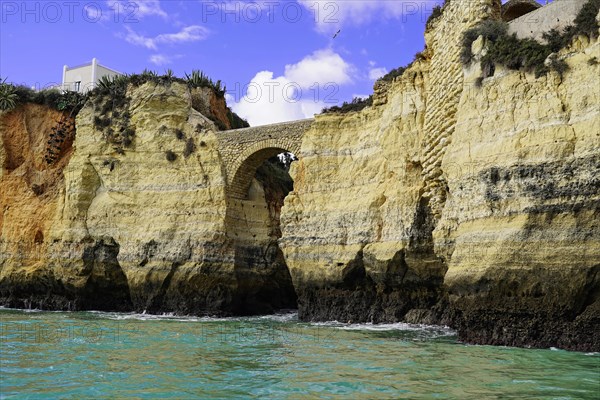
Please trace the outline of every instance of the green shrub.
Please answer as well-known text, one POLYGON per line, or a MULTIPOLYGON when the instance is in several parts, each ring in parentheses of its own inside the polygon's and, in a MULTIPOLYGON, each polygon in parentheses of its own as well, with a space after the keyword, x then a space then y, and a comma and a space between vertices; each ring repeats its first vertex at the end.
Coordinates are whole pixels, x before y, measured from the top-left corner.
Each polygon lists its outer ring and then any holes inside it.
POLYGON ((473 56, 471 48, 473 43, 479 36, 483 36, 486 39, 495 42, 500 37, 505 37, 508 31, 508 26, 505 22, 494 20, 486 20, 474 28, 467 30, 463 35, 462 43, 461 60, 464 64, 469 64, 472 60, 473 56))
POLYGON ((549 68, 554 71, 558 73, 562 80, 564 73, 568 71, 569 67, 567 63, 563 60, 559 59, 555 56, 551 56, 550 59, 550 64, 549 68))
POLYGON ((243 119, 240 117, 229 108, 228 107, 227 114, 230 123, 231 129, 238 129, 250 127, 250 124, 246 121, 248 120, 243 119))
POLYGON ((378 80, 378 81, 391 82, 395 80, 395 78, 402 76, 406 70, 411 65, 409 64, 408 66, 404 67, 399 67, 395 69, 392 70, 378 80))
POLYGON ((585 35, 591 38, 595 38, 598 37, 598 33, 599 27, 596 18, 600 10, 600 0, 590 0, 584 5, 578 14, 574 21, 575 25, 575 30, 574 35, 585 35))
POLYGON ((598 25, 596 17, 600 9, 600 0, 589 0, 582 8, 574 20, 574 24, 565 28, 562 32, 554 29, 543 34, 544 44, 531 39, 519 39, 515 34, 509 35, 507 29, 508 25, 504 22, 498 21, 484 21, 476 27, 465 32, 463 36, 461 57, 461 61, 466 65, 472 61, 473 56, 471 52, 472 43, 480 36, 484 37, 489 44, 488 53, 481 59, 481 66, 485 77, 493 75, 494 64, 499 64, 514 70, 524 70, 528 72, 534 72, 536 77, 544 75, 551 71, 555 71, 562 77, 569 67, 566 62, 555 57, 550 57, 548 67, 545 62, 551 54, 555 53, 568 46, 576 35, 584 35, 594 38, 598 36, 598 25))
POLYGON ((11 110, 15 108, 17 104, 18 100, 18 96, 15 92, 15 88, 13 85, 4 83, 6 79, 0 83, 0 110, 11 110))
POLYGON ((397 78, 403 75, 414 63, 418 61, 422 61, 426 59, 424 52, 419 52, 415 54, 412 62, 405 66, 402 66, 392 70, 382 77, 378 79, 378 81, 391 82, 397 78))
POLYGON ((20 104, 32 103, 47 106, 56 110, 69 112, 71 116, 75 116, 83 106, 88 96, 76 92, 70 91, 61 92, 56 89, 45 89, 40 91, 36 91, 30 88, 20 85, 7 84, 4 79, 0 84, 0 107, 9 107, 10 110, 20 104))
POLYGON ((132 127, 128 127, 124 129, 123 128, 121 134, 122 138, 121 142, 123 146, 128 147, 129 147, 133 144, 133 140, 135 136, 135 129, 131 128, 132 127))
POLYGON ((187 139, 183 154, 185 158, 187 158, 196 151, 196 147, 193 137, 192 139, 191 137, 187 139))
POLYGON ((169 150, 165 152, 166 158, 169 162, 174 162, 177 158, 177 156, 173 151, 169 150))
POLYGON ((336 113, 344 113, 355 112, 360 111, 367 107, 372 106, 373 102, 373 97, 372 95, 365 99, 361 98, 354 98, 351 103, 344 102, 342 106, 333 106, 328 108, 324 108, 322 111, 323 114, 336 113))
POLYGON ((224 97, 226 92, 226 88, 221 85, 221 81, 219 79, 216 83, 201 71, 193 70, 191 75, 185 74, 185 79, 187 83, 190 88, 199 88, 208 87, 214 89, 216 93, 219 97, 224 97))
POLYGON ((449 1, 450 0, 445 0, 442 6, 435 6, 432 11, 432 13, 428 18, 426 22, 426 30, 430 25, 430 24, 443 15, 443 12, 444 8, 449 1))
POLYGON ((438 6, 440 5, 433 7, 432 13, 428 18, 426 22, 426 27, 429 27, 430 24, 438 18, 442 16, 443 14, 442 10, 442 6, 438 6))

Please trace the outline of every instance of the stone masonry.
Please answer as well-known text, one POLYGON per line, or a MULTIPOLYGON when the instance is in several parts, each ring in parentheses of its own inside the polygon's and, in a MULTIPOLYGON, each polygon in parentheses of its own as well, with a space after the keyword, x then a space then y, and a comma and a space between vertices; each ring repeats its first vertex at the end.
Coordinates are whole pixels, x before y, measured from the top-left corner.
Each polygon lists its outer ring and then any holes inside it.
POLYGON ((313 119, 298 121, 218 132, 219 147, 223 164, 226 172, 227 180, 228 195, 236 199, 244 199, 257 168, 267 159, 283 152, 290 152, 299 157, 303 134, 313 125, 313 119))

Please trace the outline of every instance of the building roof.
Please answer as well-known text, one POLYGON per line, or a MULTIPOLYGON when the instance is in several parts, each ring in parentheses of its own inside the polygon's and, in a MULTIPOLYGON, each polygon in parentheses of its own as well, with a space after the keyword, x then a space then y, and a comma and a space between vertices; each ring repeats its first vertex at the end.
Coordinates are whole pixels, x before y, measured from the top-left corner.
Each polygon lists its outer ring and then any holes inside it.
MULTIPOLYGON (((77 69, 90 66, 93 64, 93 61, 90 62, 78 65, 72 67, 66 66, 66 70, 68 71, 77 69)), ((120 72, 101 64, 97 62, 97 66, 108 70, 120 75, 122 75, 124 74, 120 72)))
POLYGON ((533 0, 510 0, 502 6, 502 19, 507 22, 511 21, 522 16, 538 9, 542 7, 539 3, 533 0))

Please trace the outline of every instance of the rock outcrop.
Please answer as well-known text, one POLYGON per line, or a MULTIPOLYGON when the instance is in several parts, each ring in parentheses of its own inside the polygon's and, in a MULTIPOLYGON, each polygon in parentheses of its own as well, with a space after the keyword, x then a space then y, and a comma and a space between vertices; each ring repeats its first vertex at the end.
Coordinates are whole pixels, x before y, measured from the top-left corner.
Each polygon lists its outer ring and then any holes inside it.
MULTIPOLYGON (((273 259, 280 259, 281 255, 262 242, 249 247, 256 253, 253 258, 236 250, 237 245, 226 229, 227 202, 223 167, 218 148, 215 125, 191 106, 199 106, 184 84, 160 85, 148 83, 138 87, 130 85, 124 102, 111 112, 110 129, 102 129, 103 99, 91 99, 77 116, 77 136, 73 146, 76 150, 51 168, 58 182, 43 197, 49 205, 43 205, 27 184, 25 165, 15 170, 23 156, 22 141, 10 137, 17 134, 43 141, 50 131, 49 111, 38 109, 35 119, 22 107, 2 117, 5 124, 15 120, 30 130, 22 133, 14 126, 7 126, 2 132, 6 160, 2 185, 4 216, 0 221, 2 227, 0 293, 3 303, 11 306, 68 309, 105 309, 228 315, 271 312, 277 308, 295 308, 295 295, 287 269, 264 261, 263 253, 273 252, 273 259), (37 119, 47 122, 48 126, 29 126, 37 119), (118 128, 131 133, 124 136, 113 131, 118 128), (262 260, 264 265, 255 267, 254 257, 262 260)), ((26 156, 40 163, 42 159, 39 153, 26 156)))
POLYGON ((476 342, 515 345, 554 346, 581 349, 600 348, 600 339, 596 333, 600 327, 600 111, 600 89, 589 89, 590 79, 600 76, 600 68, 588 60, 600 57, 600 44, 581 37, 559 55, 570 65, 570 72, 561 77, 555 73, 537 79, 527 74, 500 69, 479 88, 473 83, 480 71, 467 71, 465 86, 460 102, 456 129, 441 163, 448 183, 448 200, 434 234, 438 254, 443 255, 449 268, 444 280, 455 312, 454 323, 464 340, 476 342))

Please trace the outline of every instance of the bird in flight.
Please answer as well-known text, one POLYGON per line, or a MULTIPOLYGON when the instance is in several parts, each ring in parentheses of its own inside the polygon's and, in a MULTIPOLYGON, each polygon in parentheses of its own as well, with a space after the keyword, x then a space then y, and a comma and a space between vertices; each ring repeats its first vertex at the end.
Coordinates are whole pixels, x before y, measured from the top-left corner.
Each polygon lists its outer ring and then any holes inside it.
POLYGON ((334 39, 340 34, 341 30, 339 30, 334 34, 333 39, 334 39))

